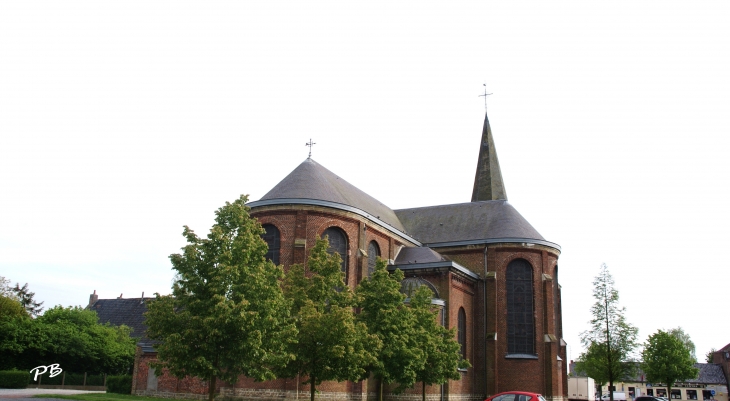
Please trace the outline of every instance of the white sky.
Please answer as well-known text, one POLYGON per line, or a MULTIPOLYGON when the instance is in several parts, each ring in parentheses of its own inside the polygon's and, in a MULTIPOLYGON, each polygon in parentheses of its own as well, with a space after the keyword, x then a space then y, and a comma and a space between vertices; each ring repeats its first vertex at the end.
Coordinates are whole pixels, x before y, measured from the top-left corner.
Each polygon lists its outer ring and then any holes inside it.
POLYGON ((589 327, 592 281, 605 261, 614 277, 630 322, 639 327, 641 340, 658 329, 682 326, 696 343, 700 361, 709 349, 727 345, 727 247, 728 146, 727 126, 730 107, 730 4, 726 1, 375 2, 45 1, 0 1, 0 275, 28 285, 46 305, 85 305, 93 289, 103 298, 169 292, 172 274, 167 256, 185 244, 181 234, 184 223, 205 235, 219 206, 245 192, 256 201, 307 157, 306 141, 315 140, 313 159, 392 208, 401 208, 470 201, 483 118, 482 83, 487 82, 490 119, 510 201, 545 238, 563 246, 560 262, 565 335, 572 360, 580 353, 579 333, 589 327))

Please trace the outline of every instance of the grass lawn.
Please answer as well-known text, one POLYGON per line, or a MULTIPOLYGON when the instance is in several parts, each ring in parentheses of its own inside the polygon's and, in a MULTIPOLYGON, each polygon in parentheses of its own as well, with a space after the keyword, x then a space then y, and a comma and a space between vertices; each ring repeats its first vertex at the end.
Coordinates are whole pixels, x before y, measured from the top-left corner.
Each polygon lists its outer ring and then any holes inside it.
POLYGON ((159 398, 139 396, 125 394, 105 393, 92 393, 90 394, 61 395, 45 394, 34 395, 34 398, 53 398, 88 401, 159 401, 163 399, 159 398))

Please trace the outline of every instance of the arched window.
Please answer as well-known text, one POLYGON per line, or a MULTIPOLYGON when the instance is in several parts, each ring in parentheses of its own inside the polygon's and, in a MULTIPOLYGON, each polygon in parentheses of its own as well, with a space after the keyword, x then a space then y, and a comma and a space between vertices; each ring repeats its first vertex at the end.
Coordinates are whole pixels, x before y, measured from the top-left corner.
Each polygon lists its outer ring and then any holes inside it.
POLYGON ((508 264, 506 274, 507 316, 507 348, 509 354, 535 354, 534 343, 534 328, 532 266, 525 259, 516 259, 508 264))
POLYGON ((457 328, 458 342, 460 345, 460 352, 462 359, 466 359, 466 332, 467 328, 466 321, 466 314, 463 307, 458 310, 458 324, 457 328))
POLYGON ((322 237, 328 236, 329 243, 328 253, 332 254, 336 252, 339 254, 342 260, 341 264, 341 268, 345 275, 345 283, 347 283, 348 249, 348 245, 346 235, 342 229, 335 227, 329 227, 324 232, 322 237))
POLYGON ((371 241, 368 247, 368 277, 370 277, 374 272, 377 259, 380 255, 380 251, 376 241, 371 241))
POLYGON ((280 245, 280 232, 274 225, 268 224, 263 225, 265 233, 262 237, 268 246, 268 251, 266 255, 267 259, 272 261, 274 264, 279 265, 280 245))

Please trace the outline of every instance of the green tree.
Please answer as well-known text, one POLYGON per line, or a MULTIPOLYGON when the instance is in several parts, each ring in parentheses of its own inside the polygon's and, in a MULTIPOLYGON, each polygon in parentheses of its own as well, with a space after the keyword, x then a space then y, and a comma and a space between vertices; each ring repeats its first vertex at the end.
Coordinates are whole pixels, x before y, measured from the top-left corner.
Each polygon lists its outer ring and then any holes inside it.
POLYGON ((690 352, 690 356, 691 355, 695 363, 697 362, 696 353, 696 348, 694 343, 691 339, 688 333, 687 333, 680 327, 669 329, 668 333, 674 336, 680 340, 690 352))
POLYGON ((400 292, 401 282, 404 277, 403 272, 398 269, 392 274, 388 273, 386 262, 378 257, 374 272, 359 284, 356 290, 360 312, 357 316, 357 320, 365 324, 369 333, 378 338, 381 348, 371 350, 376 360, 368 369, 378 381, 378 401, 382 400, 383 384, 397 383, 398 385, 393 391, 397 394, 408 388, 413 387, 416 381, 417 372, 422 370, 425 363, 425 354, 418 343, 418 339, 415 315, 408 305, 404 303, 406 296, 400 292))
POLYGON ((706 362, 709 363, 713 363, 714 353, 718 351, 714 348, 712 348, 705 354, 706 362))
POLYGON ((10 280, 4 277, 5 276, 0 276, 0 296, 10 297, 11 298, 15 298, 15 294, 12 290, 12 288, 10 285, 10 280))
POLYGON ((21 288, 17 282, 15 286, 12 290, 15 294, 23 306, 31 315, 35 317, 39 315, 43 310, 42 306, 44 302, 38 302, 34 300, 35 293, 30 291, 28 288, 28 283, 25 283, 21 288))
POLYGON ((32 319, 22 307, 24 315, 20 317, 4 318, 0 319, 0 354, 4 356, 0 362, 0 369, 8 369, 12 368, 27 369, 37 366, 59 363, 64 370, 74 372, 105 373, 116 374, 128 372, 133 363, 136 342, 130 336, 131 329, 125 326, 114 327, 108 324, 99 324, 96 313, 77 306, 65 308, 57 306, 48 310, 36 319, 32 319))
MULTIPOLYGON (((585 354, 585 360, 590 361, 590 365, 598 377, 590 376, 599 381, 605 380, 612 389, 614 382, 623 379, 633 373, 634 364, 628 363, 635 348, 638 329, 627 322, 624 317, 625 311, 624 307, 619 306, 619 294, 614 285, 614 281, 604 262, 593 283, 593 296, 596 301, 591 308, 591 328, 581 334, 581 341, 583 345, 590 353, 585 354)), ((609 390, 610 400, 613 401, 613 392, 609 390)))
POLYGON ((27 347, 28 356, 37 358, 35 366, 40 364, 59 363, 63 369, 73 372, 106 373, 115 374, 127 373, 133 362, 136 342, 130 335, 131 329, 126 326, 112 326, 108 324, 99 324, 96 312, 78 306, 65 308, 59 305, 49 309, 32 322, 36 326, 30 330, 37 339, 27 347))
POLYGON ((8 319, 16 317, 25 317, 29 316, 26 310, 20 302, 13 296, 0 295, 0 319, 8 319))
POLYGON ((666 384, 668 388, 668 394, 671 394, 671 387, 676 382, 697 377, 699 370, 693 366, 695 361, 685 343, 670 332, 660 330, 656 333, 651 335, 648 339, 642 354, 643 362, 642 367, 646 375, 647 382, 660 382, 666 384))
POLYGON ((460 350, 460 345, 455 339, 456 332, 453 328, 449 330, 437 323, 438 311, 434 310, 431 302, 433 293, 425 286, 420 286, 412 296, 410 300, 411 309, 415 316, 417 331, 416 335, 418 346, 423 352, 425 356, 425 362, 420 370, 416 370, 416 380, 422 382, 422 401, 426 401, 426 385, 444 384, 449 380, 459 380, 461 376, 458 369, 465 369, 471 366, 469 362, 461 357, 460 350))
POLYGON ((623 377, 631 377, 636 370, 636 364, 632 362, 623 362, 621 355, 614 355, 610 362, 615 365, 610 369, 605 369, 608 362, 606 355, 606 347, 601 343, 591 343, 585 351, 578 356, 576 363, 575 370, 595 380, 600 395, 601 388, 608 382, 608 371, 618 372, 623 377))
MULTIPOLYGON (((0 370, 7 370, 25 367, 17 363, 22 362, 21 356, 28 346, 29 341, 32 337, 29 333, 29 327, 32 322, 29 315, 25 309, 12 293, 8 286, 8 292, 3 293, 7 295, 0 295, 0 356, 0 370)), ((0 280, 0 285, 6 284, 0 280)))
POLYGON ((378 349, 382 346, 376 337, 368 334, 366 325, 356 321, 353 313, 354 299, 352 291, 344 284, 340 257, 338 253, 327 254, 328 240, 318 240, 310 253, 306 266, 297 264, 292 266, 285 279, 285 292, 292 303, 292 315, 295 319, 298 330, 297 343, 291 350, 296 356, 281 372, 283 376, 290 377, 301 375, 308 377, 304 384, 310 384, 310 400, 314 401, 316 386, 325 381, 363 380, 367 372, 366 367, 372 366, 376 360, 369 350, 378 349))
POLYGON ((268 380, 276 378, 274 370, 286 364, 292 357, 287 348, 296 336, 296 330, 289 317, 289 305, 279 285, 284 271, 265 258, 268 248, 261 236, 264 232, 258 221, 250 217, 246 195, 216 210, 215 222, 206 238, 201 238, 185 225, 183 234, 188 242, 181 254, 172 254, 170 258, 176 274, 171 296, 157 296, 150 304, 146 316, 149 337, 161 342, 156 346, 159 361, 152 365, 160 372, 167 368, 175 377, 196 376, 209 382, 209 400, 213 401, 217 378, 234 383, 241 374, 257 380, 268 380))

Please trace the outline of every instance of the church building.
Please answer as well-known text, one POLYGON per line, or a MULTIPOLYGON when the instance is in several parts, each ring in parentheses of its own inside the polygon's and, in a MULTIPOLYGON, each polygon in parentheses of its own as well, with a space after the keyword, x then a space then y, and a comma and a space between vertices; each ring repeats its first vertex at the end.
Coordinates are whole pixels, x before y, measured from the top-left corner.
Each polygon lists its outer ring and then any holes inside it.
MULTIPOLYGON (((329 236, 330 251, 340 253, 346 283, 353 288, 372 272, 378 257, 388 260, 390 270, 401 269, 405 274, 402 289, 407 293, 424 284, 433 292, 433 304, 440 308, 440 322, 448 328, 455 328, 463 356, 473 366, 460 372, 462 379, 427 388, 428 400, 480 400, 503 391, 518 390, 540 393, 550 401, 567 400, 566 345, 562 337, 561 290, 558 279, 559 246, 546 240, 508 203, 489 121, 485 116, 471 202, 393 210, 309 158, 304 161, 260 199, 249 203, 251 215, 259 220, 266 231, 265 239, 269 246, 269 258, 286 269, 293 264, 305 263, 309 251, 319 237, 329 236)), ((191 379, 178 380, 164 375, 157 378, 148 371, 147 362, 155 357, 154 349, 141 343, 135 365, 133 394, 175 397, 168 393, 206 394, 204 383, 191 379)), ((291 378, 259 383, 242 377, 236 384, 221 384, 220 394, 248 399, 294 399, 307 397, 308 387, 291 378)), ((362 401, 376 398, 376 382, 366 380, 362 382, 322 383, 317 398, 362 401)), ((388 400, 421 400, 421 385, 400 395, 384 394, 388 400)))

